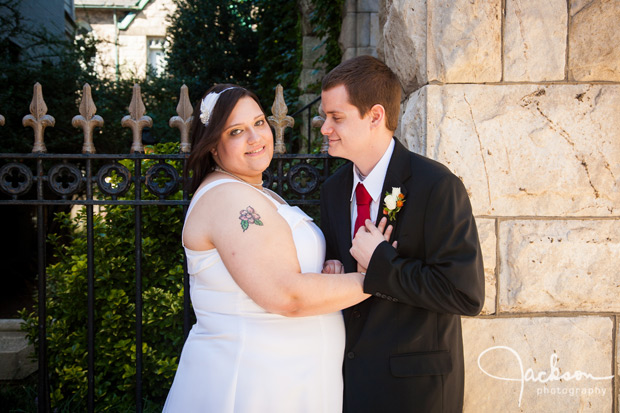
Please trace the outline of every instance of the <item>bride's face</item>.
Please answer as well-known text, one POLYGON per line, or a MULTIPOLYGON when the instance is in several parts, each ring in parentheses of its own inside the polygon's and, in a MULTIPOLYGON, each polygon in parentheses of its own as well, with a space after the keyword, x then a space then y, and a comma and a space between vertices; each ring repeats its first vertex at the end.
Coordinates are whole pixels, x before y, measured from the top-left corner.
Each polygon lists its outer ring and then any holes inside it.
POLYGON ((273 135, 264 114, 257 103, 251 97, 244 97, 238 101, 227 120, 226 125, 219 142, 213 151, 213 156, 222 168, 249 182, 260 182, 262 178, 262 173, 270 164, 273 154, 273 135))

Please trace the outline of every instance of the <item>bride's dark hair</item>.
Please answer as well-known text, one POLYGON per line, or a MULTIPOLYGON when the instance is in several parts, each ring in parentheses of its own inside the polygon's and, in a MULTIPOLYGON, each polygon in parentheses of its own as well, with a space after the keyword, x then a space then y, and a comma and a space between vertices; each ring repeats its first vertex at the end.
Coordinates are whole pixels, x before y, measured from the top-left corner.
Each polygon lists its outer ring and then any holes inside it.
POLYGON ((225 128, 227 120, 238 101, 245 97, 251 97, 265 113, 256 95, 249 90, 233 84, 219 84, 210 88, 194 106, 193 119, 190 130, 191 150, 188 160, 188 168, 191 174, 187 184, 187 190, 193 194, 203 181, 214 169, 216 165, 212 155, 211 151, 218 143, 225 128), (209 93, 221 91, 228 88, 233 88, 220 94, 210 116, 208 123, 205 127, 200 118, 202 101, 209 93))

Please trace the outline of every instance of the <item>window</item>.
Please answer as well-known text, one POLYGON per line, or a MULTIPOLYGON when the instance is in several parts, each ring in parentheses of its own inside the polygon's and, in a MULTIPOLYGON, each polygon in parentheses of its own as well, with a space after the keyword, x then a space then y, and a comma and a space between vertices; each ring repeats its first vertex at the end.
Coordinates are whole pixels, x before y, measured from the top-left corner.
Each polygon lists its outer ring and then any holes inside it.
POLYGON ((148 55, 147 64, 152 73, 156 76, 160 76, 164 73, 166 64, 164 51, 165 41, 164 37, 155 37, 151 38, 148 38, 148 55))

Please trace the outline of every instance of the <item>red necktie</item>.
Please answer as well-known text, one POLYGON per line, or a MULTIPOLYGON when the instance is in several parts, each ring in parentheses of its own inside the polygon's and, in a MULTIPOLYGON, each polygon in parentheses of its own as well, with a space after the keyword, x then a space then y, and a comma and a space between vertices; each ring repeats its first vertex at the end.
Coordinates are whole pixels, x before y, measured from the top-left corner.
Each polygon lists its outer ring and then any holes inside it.
POLYGON ((354 228, 354 237, 357 232, 359 228, 365 225, 365 220, 370 218, 370 206, 372 199, 370 195, 367 191, 361 182, 357 184, 356 193, 357 215, 354 228))

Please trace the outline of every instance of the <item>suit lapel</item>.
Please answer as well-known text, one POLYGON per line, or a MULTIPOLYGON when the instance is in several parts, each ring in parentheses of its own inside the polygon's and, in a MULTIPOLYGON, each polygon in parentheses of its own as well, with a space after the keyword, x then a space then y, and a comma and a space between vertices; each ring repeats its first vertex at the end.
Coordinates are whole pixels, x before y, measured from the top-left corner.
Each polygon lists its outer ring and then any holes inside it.
MULTIPOLYGON (((385 193, 391 193, 393 187, 399 187, 405 198, 407 201, 407 192, 405 184, 410 177, 410 166, 409 153, 405 147, 395 138, 395 146, 386 174, 381 195, 381 199, 377 215, 375 221, 378 225, 379 220, 383 217, 383 209, 385 205, 383 199, 385 197, 385 193)), ((397 213, 394 221, 388 221, 388 224, 393 226, 392 238, 397 232, 396 231, 398 223, 399 214, 397 213)))
POLYGON ((334 205, 329 206, 334 209, 334 215, 336 219, 334 224, 339 254, 347 272, 355 271, 357 268, 356 260, 350 255, 350 250, 352 244, 351 239, 351 225, 350 202, 350 198, 352 190, 353 180, 352 169, 353 165, 351 162, 344 173, 344 177, 340 182, 337 189, 338 191, 335 195, 334 205))

